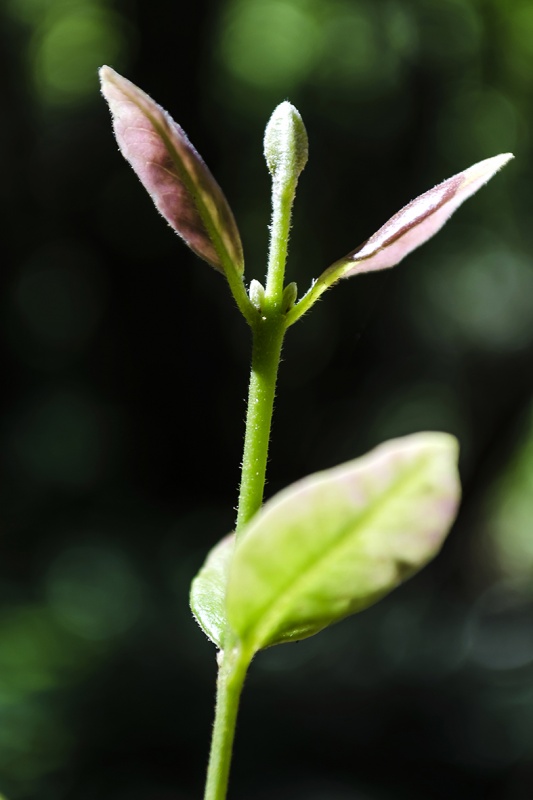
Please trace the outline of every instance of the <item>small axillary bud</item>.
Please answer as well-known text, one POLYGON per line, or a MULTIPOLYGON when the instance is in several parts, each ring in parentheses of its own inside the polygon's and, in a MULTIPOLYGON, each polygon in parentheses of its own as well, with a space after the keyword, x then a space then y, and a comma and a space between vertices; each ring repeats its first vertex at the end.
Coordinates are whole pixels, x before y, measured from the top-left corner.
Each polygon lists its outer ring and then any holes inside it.
POLYGON ((260 313, 262 311, 262 307, 265 295, 265 290, 263 286, 258 280, 252 279, 249 289, 249 297, 252 304, 260 313))
POLYGON ((266 127, 264 139, 264 153, 269 171, 275 182, 280 181, 285 184, 288 180, 295 185, 308 160, 308 140, 306 130, 302 119, 296 108, 287 101, 283 101, 274 111, 266 127))
POLYGON ((283 293, 282 304, 282 313, 286 314, 293 307, 295 302, 297 298, 298 290, 296 282, 290 282, 285 288, 283 293))

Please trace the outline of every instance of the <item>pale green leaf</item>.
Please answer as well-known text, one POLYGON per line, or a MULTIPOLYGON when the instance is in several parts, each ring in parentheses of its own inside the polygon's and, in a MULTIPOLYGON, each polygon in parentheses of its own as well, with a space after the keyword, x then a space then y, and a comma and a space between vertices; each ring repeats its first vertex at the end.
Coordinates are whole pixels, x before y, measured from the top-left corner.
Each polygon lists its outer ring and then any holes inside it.
POLYGON ((234 534, 224 537, 210 552, 204 564, 192 582, 190 596, 190 607, 198 623, 209 639, 222 649, 224 634, 227 627, 226 619, 225 600, 228 568, 234 548, 234 534))
POLYGON ((333 469, 313 475, 291 486, 270 500, 253 519, 237 544, 231 564, 226 597, 228 619, 232 629, 251 652, 279 642, 304 638, 341 619, 370 605, 426 564, 439 550, 456 514, 460 493, 457 465, 458 446, 454 437, 443 433, 421 433, 388 442, 362 457, 333 469))

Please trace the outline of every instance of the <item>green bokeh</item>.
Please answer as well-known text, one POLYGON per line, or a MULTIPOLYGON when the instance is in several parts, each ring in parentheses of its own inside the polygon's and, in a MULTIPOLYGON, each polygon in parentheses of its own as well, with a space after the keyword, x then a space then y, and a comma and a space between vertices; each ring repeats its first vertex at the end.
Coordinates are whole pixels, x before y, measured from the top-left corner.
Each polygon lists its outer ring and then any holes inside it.
POLYGON ((113 3, 101 0, 18 0, 8 0, 6 8, 8 14, 28 28, 31 33, 28 45, 28 60, 32 75, 32 83, 41 103, 54 107, 76 107, 88 102, 94 102, 95 77, 98 69, 103 63, 111 63, 118 67, 124 67, 131 47, 132 30, 125 18, 114 10, 113 3))
POLYGON ((45 20, 35 33, 32 47, 33 55, 35 84, 45 102, 59 105, 86 101, 94 98, 95 75, 99 66, 108 62, 118 65, 124 64, 125 43, 120 18, 108 10, 90 7, 82 10, 66 11, 45 20))
POLYGON ((47 579, 47 599, 56 619, 68 631, 89 640, 107 640, 126 632, 138 619, 141 606, 141 593, 138 579, 122 554, 97 545, 87 545, 66 549, 51 565, 47 579))
POLYGON ((0 135, 3 238, 1 320, 3 365, 0 504, 0 790, 11 800, 200 797, 212 708, 214 654, 187 609, 188 584, 209 548, 232 528, 242 436, 249 339, 221 277, 194 258, 155 213, 116 148, 97 83, 97 67, 108 62, 153 95, 185 128, 224 189, 240 224, 250 278, 263 279, 269 210, 268 178, 260 140, 272 108, 286 97, 298 107, 309 132, 311 158, 298 187, 287 274, 303 291, 333 260, 357 246, 412 197, 477 160, 511 150, 517 158, 461 209, 439 235, 396 269, 343 282, 289 333, 281 369, 267 486, 269 496, 298 477, 355 457, 384 439, 424 429, 447 430, 460 438, 466 503, 456 529, 436 563, 381 605, 299 646, 268 650, 253 665, 239 734, 234 793, 255 800, 319 796, 423 800, 429 797, 532 797, 533 685, 531 576, 533 568, 533 429, 531 421, 533 342, 533 260, 531 127, 533 120, 533 4, 528 0, 233 0, 185 6, 160 0, 6 0, 0 9, 5 110, 0 135))
POLYGON ((533 575, 533 414, 522 428, 522 434, 514 455, 494 487, 487 505, 488 530, 492 541, 493 553, 498 568, 504 575, 514 578, 526 579, 524 587, 531 594, 533 590, 531 582, 533 575))
POLYGON ((288 2, 281 0, 239 0, 228 7, 221 31, 220 50, 223 63, 238 79, 259 87, 285 86, 289 88, 305 78, 319 56, 318 51, 321 45, 321 36, 319 24, 313 11, 313 0, 302 0, 298 2, 288 2))

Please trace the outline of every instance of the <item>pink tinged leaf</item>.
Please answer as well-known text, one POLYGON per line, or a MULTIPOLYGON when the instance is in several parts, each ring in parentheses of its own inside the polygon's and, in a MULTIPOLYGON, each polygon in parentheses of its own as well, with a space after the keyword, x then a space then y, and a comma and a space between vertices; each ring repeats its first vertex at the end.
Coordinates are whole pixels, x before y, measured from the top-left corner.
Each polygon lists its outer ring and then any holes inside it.
POLYGON ((115 135, 122 154, 131 165, 163 216, 194 252, 224 274, 230 269, 242 275, 244 268, 241 240, 232 212, 218 184, 180 126, 165 111, 140 89, 109 67, 103 66, 100 71, 102 93, 110 107, 115 135))
POLYGON ((360 273, 383 269, 394 266, 413 250, 421 245, 437 233, 457 208, 483 185, 512 158, 512 154, 506 153, 487 159, 448 179, 413 200, 398 212, 364 243, 358 248, 328 268, 320 280, 327 277, 327 282, 360 273))

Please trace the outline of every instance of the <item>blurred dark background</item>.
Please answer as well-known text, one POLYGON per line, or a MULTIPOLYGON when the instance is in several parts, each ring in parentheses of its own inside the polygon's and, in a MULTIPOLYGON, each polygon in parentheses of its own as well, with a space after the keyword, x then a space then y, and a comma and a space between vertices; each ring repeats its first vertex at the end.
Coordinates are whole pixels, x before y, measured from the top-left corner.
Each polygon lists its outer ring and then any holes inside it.
POLYGON ((461 438, 465 504, 443 552, 434 564, 379 605, 299 645, 276 647, 255 659, 243 698, 230 795, 234 800, 526 800, 533 796, 533 193, 530 140, 533 122, 533 6, 529 0, 224 0, 186 4, 157 0, 3 0, 0 8, 2 119, 0 130, 0 196, 2 201, 0 575, 0 792, 9 800, 191 800, 201 797, 212 719, 216 655, 188 612, 188 586, 210 547, 232 528, 241 454, 250 340, 222 277, 192 255, 158 215, 112 139, 108 110, 98 93, 97 68, 107 62, 153 95, 181 123, 225 190, 241 229, 249 279, 264 278, 270 186, 262 155, 262 131, 275 104, 288 97, 300 110, 308 129, 311 158, 299 184, 288 271, 303 292, 326 266, 358 245, 409 199, 474 162, 509 150, 517 159, 462 208, 440 234, 396 269, 354 279, 337 286, 288 335, 281 372, 267 493, 311 472, 354 457, 387 438, 423 429, 449 430, 461 438))

